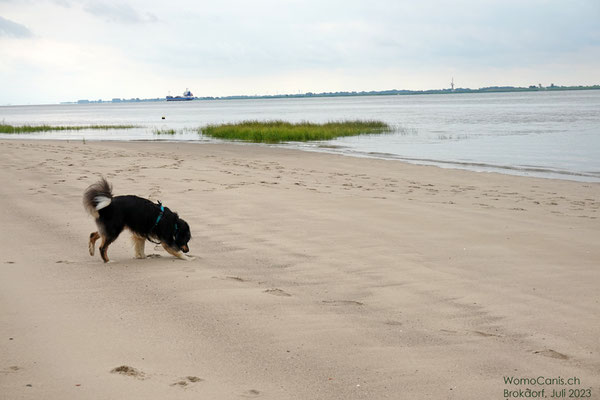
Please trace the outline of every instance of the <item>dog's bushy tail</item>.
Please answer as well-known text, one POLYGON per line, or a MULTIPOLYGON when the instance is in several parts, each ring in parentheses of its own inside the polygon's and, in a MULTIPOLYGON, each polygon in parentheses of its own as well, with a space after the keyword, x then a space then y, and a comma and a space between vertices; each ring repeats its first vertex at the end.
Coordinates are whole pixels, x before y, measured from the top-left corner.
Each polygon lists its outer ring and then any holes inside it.
POLYGON ((84 207, 89 214, 96 218, 100 217, 98 211, 110 205, 112 200, 112 186, 103 177, 101 180, 91 185, 84 191, 83 202, 84 207))

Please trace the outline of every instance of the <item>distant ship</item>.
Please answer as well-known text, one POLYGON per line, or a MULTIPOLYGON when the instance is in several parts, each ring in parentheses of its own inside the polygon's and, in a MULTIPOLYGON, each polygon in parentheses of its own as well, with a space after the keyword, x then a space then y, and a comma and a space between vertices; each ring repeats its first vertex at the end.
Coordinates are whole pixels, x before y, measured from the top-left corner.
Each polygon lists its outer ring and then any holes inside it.
POLYGON ((194 100, 195 98, 189 89, 188 90, 187 87, 182 96, 166 96, 166 100, 169 101, 183 101, 194 100))

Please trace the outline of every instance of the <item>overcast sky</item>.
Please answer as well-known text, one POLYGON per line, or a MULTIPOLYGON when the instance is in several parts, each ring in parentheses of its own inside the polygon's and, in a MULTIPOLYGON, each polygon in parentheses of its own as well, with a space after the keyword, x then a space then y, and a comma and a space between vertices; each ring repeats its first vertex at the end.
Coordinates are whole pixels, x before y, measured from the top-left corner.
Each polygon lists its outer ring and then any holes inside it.
POLYGON ((527 86, 531 84, 555 85, 600 84, 600 0, 460 0, 448 1, 426 0, 340 0, 258 0, 248 1, 226 0, 120 0, 0 0, 0 105, 54 103, 81 99, 150 98, 181 93, 187 87, 197 96, 219 96, 239 94, 267 94, 309 92, 447 88, 453 77, 457 86, 474 88, 497 85, 527 86))

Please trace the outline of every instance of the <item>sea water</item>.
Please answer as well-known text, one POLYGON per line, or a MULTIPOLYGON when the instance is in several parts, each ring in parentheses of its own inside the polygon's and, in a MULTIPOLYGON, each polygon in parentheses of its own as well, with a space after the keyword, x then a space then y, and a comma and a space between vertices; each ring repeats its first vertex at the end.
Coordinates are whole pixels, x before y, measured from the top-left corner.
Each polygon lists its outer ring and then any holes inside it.
POLYGON ((104 125, 127 124, 140 126, 136 129, 65 131, 0 136, 0 138, 87 140, 150 140, 185 141, 198 143, 221 142, 198 134, 197 128, 205 125, 248 120, 273 120, 322 122, 359 119, 384 121, 393 127, 393 133, 342 138, 331 141, 278 145, 312 151, 329 152, 361 157, 372 157, 445 167, 552 178, 600 182, 600 90, 560 91, 425 95, 248 99, 240 100, 209 100, 182 102, 151 102, 18 106, 0 106, 0 121, 11 125, 36 124, 61 125, 104 125), (176 135, 157 135, 156 130, 175 129, 176 135))

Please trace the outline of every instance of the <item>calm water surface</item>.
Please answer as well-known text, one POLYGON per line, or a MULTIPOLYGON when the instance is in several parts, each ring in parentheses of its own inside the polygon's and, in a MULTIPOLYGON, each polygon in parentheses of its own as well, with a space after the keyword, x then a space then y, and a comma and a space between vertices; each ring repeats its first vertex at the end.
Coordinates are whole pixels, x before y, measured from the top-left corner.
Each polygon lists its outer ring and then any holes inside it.
POLYGON ((200 101, 186 102, 122 103, 70 105, 15 106, 0 107, 0 121, 11 124, 87 125, 94 124, 133 124, 141 127, 129 130, 56 132, 18 135, 0 135, 4 138, 91 140, 158 140, 204 142, 219 142, 198 134, 194 129, 207 124, 251 120, 273 120, 324 122, 348 119, 377 119, 392 125, 395 132, 384 135, 369 135, 305 144, 286 144, 282 146, 365 157, 374 157, 455 168, 554 178, 600 182, 600 91, 565 91, 561 92, 543 92, 360 97, 200 101), (176 129, 177 135, 156 135, 154 129, 176 129))

